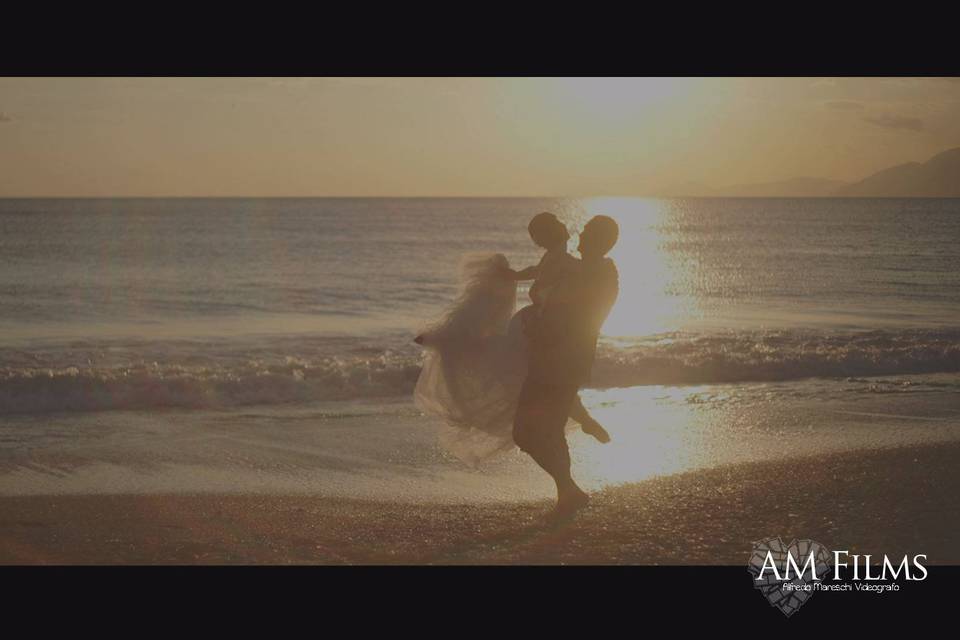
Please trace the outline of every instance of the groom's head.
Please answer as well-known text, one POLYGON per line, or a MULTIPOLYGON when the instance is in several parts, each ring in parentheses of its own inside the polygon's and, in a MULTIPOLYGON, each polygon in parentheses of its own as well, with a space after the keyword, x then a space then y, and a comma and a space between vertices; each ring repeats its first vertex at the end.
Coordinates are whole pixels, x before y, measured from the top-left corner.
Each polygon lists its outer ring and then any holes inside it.
POLYGON ((619 230, 617 223, 610 217, 603 215, 596 215, 588 221, 581 232, 579 239, 578 250, 584 258, 595 257, 603 257, 611 250, 618 240, 619 230))

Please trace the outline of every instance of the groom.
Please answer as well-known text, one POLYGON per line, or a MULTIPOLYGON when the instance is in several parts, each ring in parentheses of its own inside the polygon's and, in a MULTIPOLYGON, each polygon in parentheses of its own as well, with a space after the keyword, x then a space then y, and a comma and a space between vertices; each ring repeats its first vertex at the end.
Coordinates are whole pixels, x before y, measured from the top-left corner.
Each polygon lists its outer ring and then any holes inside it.
POLYGON ((616 222, 607 216, 594 216, 584 227, 580 235, 578 250, 582 257, 580 272, 558 284, 548 297, 540 317, 530 334, 529 370, 521 390, 512 433, 515 443, 553 477, 557 488, 556 515, 569 515, 587 504, 589 498, 572 479, 570 458, 564 431, 570 408, 581 386, 589 381, 600 329, 618 295, 618 272, 612 260, 605 257, 617 242, 619 231, 616 222))

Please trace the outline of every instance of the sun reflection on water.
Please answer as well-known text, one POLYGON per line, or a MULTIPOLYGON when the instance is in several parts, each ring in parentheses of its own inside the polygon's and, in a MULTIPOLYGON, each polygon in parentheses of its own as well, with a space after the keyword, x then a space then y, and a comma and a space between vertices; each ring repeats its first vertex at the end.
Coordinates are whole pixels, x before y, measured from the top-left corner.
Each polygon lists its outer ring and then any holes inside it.
POLYGON ((581 394, 592 415, 607 428, 614 440, 608 445, 600 445, 578 430, 568 434, 572 455, 577 472, 578 482, 593 489, 608 485, 640 481, 654 476, 675 473, 696 467, 705 462, 704 423, 686 400, 692 389, 651 386, 600 391, 584 390, 581 394))
POLYGON ((683 283, 693 277, 694 267, 689 256, 675 254, 669 249, 670 231, 676 213, 675 204, 668 200, 628 197, 605 197, 577 200, 576 205, 560 213, 572 230, 571 249, 575 249, 577 241, 576 235, 590 217, 600 214, 614 218, 620 226, 620 239, 609 255, 615 262, 620 274, 620 295, 603 328, 603 333, 607 338, 644 336, 681 329, 702 315, 694 299, 679 294, 683 283))

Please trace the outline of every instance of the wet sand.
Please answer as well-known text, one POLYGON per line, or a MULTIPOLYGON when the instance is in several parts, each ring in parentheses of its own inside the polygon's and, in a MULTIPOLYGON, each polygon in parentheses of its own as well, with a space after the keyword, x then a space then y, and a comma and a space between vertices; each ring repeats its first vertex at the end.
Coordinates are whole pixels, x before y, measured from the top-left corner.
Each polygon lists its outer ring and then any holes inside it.
POLYGON ((546 501, 513 504, 417 505, 305 496, 219 495, 71 495, 0 497, 0 564, 640 564, 745 564, 753 541, 779 535, 786 543, 795 538, 811 538, 831 548, 864 554, 928 554, 927 564, 960 564, 957 532, 960 528, 960 442, 866 451, 730 466, 663 477, 595 492, 591 505, 571 521, 553 525, 544 518, 552 505, 546 501))

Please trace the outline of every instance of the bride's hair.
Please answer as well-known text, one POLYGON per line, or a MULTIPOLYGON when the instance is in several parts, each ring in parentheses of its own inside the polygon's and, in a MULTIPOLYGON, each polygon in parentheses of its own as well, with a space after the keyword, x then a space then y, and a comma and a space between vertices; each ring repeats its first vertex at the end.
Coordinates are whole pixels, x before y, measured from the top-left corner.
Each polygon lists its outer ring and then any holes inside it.
POLYGON ((517 286, 515 280, 505 276, 510 264, 503 254, 466 254, 460 262, 460 294, 441 319, 429 326, 423 334, 425 346, 440 341, 453 340, 468 340, 506 332, 515 307, 517 286))

